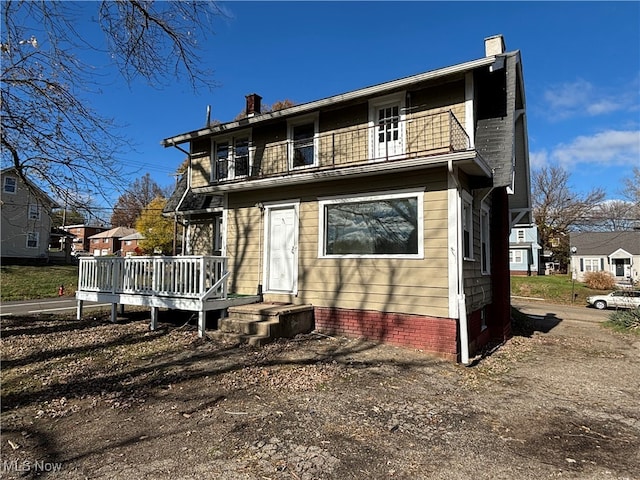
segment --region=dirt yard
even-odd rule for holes
[[[164,315],[161,331],[148,332],[148,313],[139,312],[113,326],[105,316],[79,322],[68,317],[2,318],[2,337],[2,478],[129,479],[542,479],[640,479],[640,336],[613,333],[592,322],[561,322],[549,331],[517,336],[469,368],[445,362],[418,351],[312,334],[254,349],[217,339],[199,340],[194,329]]]

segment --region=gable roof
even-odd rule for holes
[[[0,175],[4,176],[5,174],[13,173],[21,182],[25,183],[32,192],[37,196],[41,198],[44,202],[49,204],[51,208],[60,208],[60,205],[48,195],[45,191],[40,188],[34,183],[25,177],[21,175],[15,167],[8,167],[0,171]]]
[[[217,133],[246,127],[272,119],[288,117],[308,113],[327,107],[356,100],[361,100],[395,90],[401,90],[417,83],[433,80],[455,75],[460,76],[475,69],[503,63],[502,57],[515,55],[519,56],[519,51],[498,55],[488,56],[467,62],[425,72],[359,89],[271,112],[261,114],[235,121],[209,126],[164,139],[161,143],[164,147],[179,145],[197,138]]]
[[[100,238],[119,238],[136,233],[135,229],[127,227],[117,227],[91,236],[90,235],[89,239]]]
[[[582,256],[589,255],[594,255],[609,256],[620,248],[633,255],[640,255],[640,231],[619,231],[615,232],[579,232],[570,234],[570,245],[577,248],[576,255]]]
[[[126,235],[120,238],[121,241],[136,240],[143,240],[145,239],[144,235],[136,231],[137,232],[131,233],[133,234]]]

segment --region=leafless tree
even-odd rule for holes
[[[587,194],[581,195],[574,191],[569,183],[569,173],[560,167],[552,166],[542,168],[534,172],[532,182],[532,199],[534,218],[537,225],[543,249],[551,251],[561,264],[567,261],[568,253],[568,244],[564,240],[568,238],[568,234],[571,229],[584,223],[584,218],[588,217],[594,206],[602,202],[606,193],[601,189],[594,189]]]
[[[631,202],[623,200],[607,200],[593,206],[593,208],[587,213],[580,223],[576,225],[577,229],[591,231],[619,231],[632,230],[637,221],[635,205]]]
[[[103,117],[91,108],[88,97],[100,93],[102,87],[114,79],[98,68],[85,62],[88,53],[100,54],[129,82],[139,78],[144,79],[152,86],[162,86],[178,77],[186,80],[194,87],[213,87],[211,74],[200,67],[199,47],[212,29],[212,19],[222,12],[212,1],[106,0],[95,4],[98,26],[105,33],[106,47],[91,42],[77,27],[76,20],[81,17],[80,4],[60,1],[25,1],[5,0],[0,4],[2,28],[0,40],[1,70],[1,129],[2,167],[12,166],[60,199],[68,190],[105,198],[110,187],[121,189],[122,164],[118,158],[128,147],[129,140],[120,133],[113,119]]]
[[[123,226],[134,228],[142,212],[152,201],[158,197],[165,198],[170,194],[164,189],[162,189],[151,177],[148,173],[141,178],[134,181],[118,199],[114,208],[111,218],[111,223],[112,227]],[[162,211],[156,213],[160,215]]]

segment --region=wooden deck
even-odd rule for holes
[[[112,303],[112,320],[115,321],[118,305],[151,306],[151,329],[157,328],[158,308],[167,308],[199,312],[198,329],[199,336],[204,336],[207,311],[225,309],[231,306],[243,305],[260,301],[260,296],[239,296],[229,295],[227,291],[227,258],[218,256],[138,256],[125,258],[117,257],[80,257],[78,287],[76,298],[78,302],[77,317],[82,318],[83,301]]]

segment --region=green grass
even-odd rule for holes
[[[548,275],[546,276],[511,276],[511,295],[516,296],[541,298],[554,303],[567,304],[571,304],[572,290],[575,295],[574,304],[585,305],[587,296],[606,293],[609,291],[594,290],[587,287],[583,284],[578,282],[573,283],[570,275]]]
[[[51,265],[33,266],[11,265],[0,267],[0,300],[5,301],[55,297],[58,296],[58,289],[61,284],[65,286],[65,295],[70,296],[76,292],[78,277],[78,265]]]

